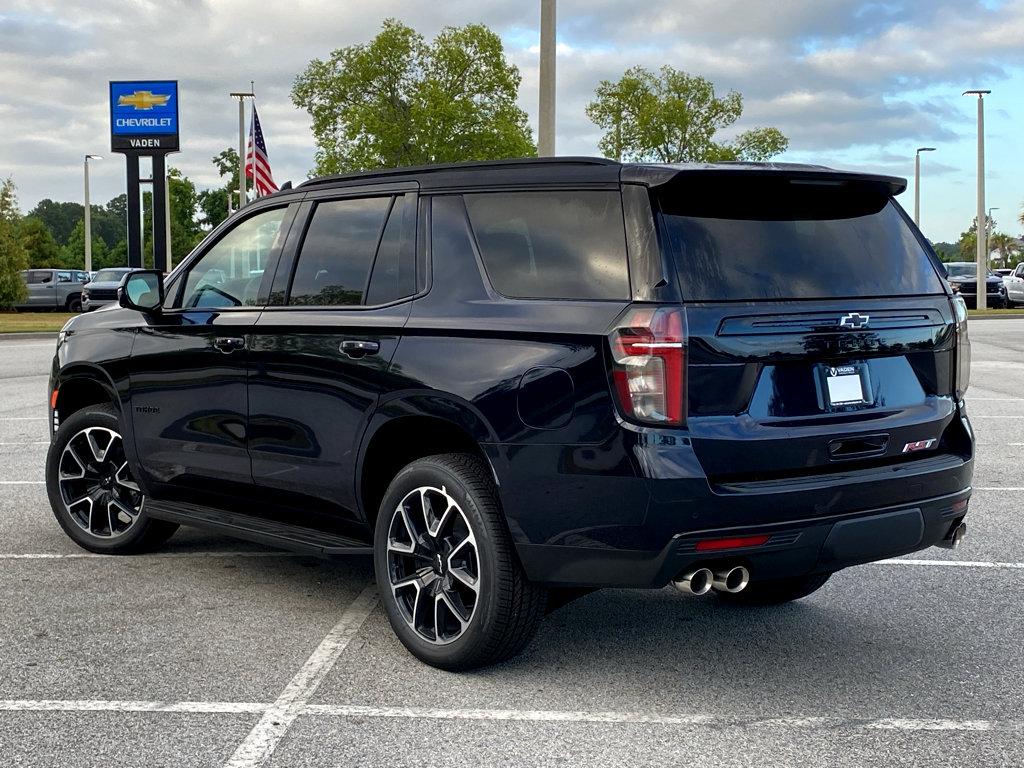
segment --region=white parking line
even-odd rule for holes
[[[46,416],[32,417],[20,417],[0,416],[0,421],[26,421],[45,420],[49,417]]]
[[[434,708],[312,704],[304,703],[293,708],[294,717],[305,716],[344,718],[368,718],[588,724],[639,724],[665,726],[706,726],[724,728],[736,727],[786,729],[842,728],[855,730],[924,731],[1021,731],[1024,726],[1020,721],[996,721],[984,719],[920,718],[860,718],[825,716],[740,717],[714,714],[661,714],[641,712]],[[0,711],[71,712],[158,712],[166,713],[239,714],[263,713],[264,720],[273,712],[278,703],[69,700],[0,700]],[[233,756],[228,765],[237,765]]]
[[[281,558],[296,557],[302,557],[303,554],[286,551],[181,551],[175,552],[151,553],[127,556],[84,552],[76,553],[29,553],[25,554],[11,553],[0,553],[0,560],[50,560],[73,559],[129,559],[127,560],[189,558],[222,558],[239,557],[248,558],[271,557]]]
[[[266,711],[268,705],[264,703],[224,702],[184,702],[150,701],[64,700],[0,700],[0,711],[85,711],[195,713],[260,713]]]
[[[44,485],[46,481],[14,481],[0,480],[0,485]]]
[[[926,566],[977,568],[1024,569],[1024,563],[1012,562],[966,561],[931,559],[915,559],[897,558],[877,561],[865,565],[891,565]]]
[[[258,766],[271,757],[278,744],[309,702],[317,689],[356,633],[377,605],[378,599],[375,586],[371,584],[363,590],[301,668],[235,751],[227,765],[231,767],[245,767]]]

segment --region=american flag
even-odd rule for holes
[[[245,174],[247,179],[253,179],[257,197],[271,194],[279,189],[273,179],[264,138],[254,103],[247,151],[245,161]]]

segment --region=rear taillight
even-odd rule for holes
[[[958,294],[953,297],[952,302],[955,314],[956,334],[956,372],[955,385],[957,398],[963,397],[969,385],[970,377],[971,348],[968,333],[968,316],[966,304],[963,298]]]
[[[612,357],[613,379],[620,407],[627,418],[646,424],[679,426],[685,423],[685,317],[682,308],[670,307],[639,306],[630,309],[609,334]]]

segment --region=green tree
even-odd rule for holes
[[[170,225],[173,259],[180,262],[202,239],[203,233],[202,228],[196,218],[199,201],[199,195],[193,182],[175,167],[168,170],[168,180],[170,203]]]
[[[41,219],[31,216],[26,216],[19,222],[18,235],[27,254],[30,268],[54,268],[62,266],[60,248],[49,229]]]
[[[960,260],[960,253],[958,244],[946,242],[939,242],[937,243],[932,243],[932,247],[942,262],[952,262]]]
[[[310,113],[317,147],[315,174],[325,174],[354,170],[481,159],[529,156],[537,154],[524,111],[515,103],[521,78],[518,69],[506,60],[500,37],[481,24],[444,28],[430,44],[412,29],[390,18],[372,41],[335,50],[327,60],[314,59],[296,79],[292,93],[293,102]]]
[[[595,99],[586,106],[586,115],[605,133],[598,145],[606,157],[637,161],[674,163],[679,162],[711,162],[727,160],[763,161],[784,152],[788,146],[788,139],[776,128],[754,128],[739,134],[731,141],[716,140],[716,135],[736,122],[742,114],[742,96],[734,90],[722,97],[717,96],[713,84],[707,79],[663,66],[659,75],[638,65],[627,70],[617,82],[602,80],[595,92]]]
[[[204,190],[198,194],[197,203],[201,215],[200,220],[201,225],[209,229],[216,227],[228,217],[228,200],[233,201],[237,198],[239,157],[237,151],[231,148],[227,148],[211,160],[217,168],[221,178],[228,177],[227,181],[222,187]],[[247,181],[247,190],[252,183]]]
[[[968,230],[962,233],[957,244],[959,252],[960,261],[976,261],[977,257],[977,217],[973,217],[971,225]],[[995,223],[991,216],[986,216],[987,232],[993,232]]]
[[[0,309],[10,309],[26,299],[27,288],[20,273],[28,267],[28,256],[18,233],[20,216],[17,202],[16,189],[13,180],[9,177],[0,184]]]
[[[1006,233],[997,232],[989,237],[989,245],[990,251],[999,254],[992,258],[998,261],[1002,267],[1014,267],[1019,260],[1021,252],[1020,242],[1015,238]]]
[[[57,202],[47,198],[40,201],[27,215],[42,220],[51,233],[58,244],[66,243],[77,222],[83,218],[83,207],[81,203],[73,202]]]

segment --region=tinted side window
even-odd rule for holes
[[[52,282],[53,274],[50,270],[38,270],[36,271],[30,271],[29,276],[29,283],[36,284],[43,284]]]
[[[184,288],[182,308],[222,308],[255,305],[265,266],[281,235],[281,225],[286,212],[285,207],[262,212],[242,221],[221,238],[189,268]]]
[[[466,195],[464,199],[489,279],[496,290],[506,296],[526,298],[605,299],[628,299],[630,295],[621,200],[619,192],[581,191],[571,192],[487,193]]]
[[[369,305],[382,304],[409,296],[415,293],[415,267],[413,256],[411,231],[413,224],[411,214],[411,205],[406,196],[401,195],[396,197],[383,232],[374,265],[365,303]]]
[[[58,277],[58,282],[64,283],[65,282],[72,282],[72,273],[68,271],[61,271],[57,273]]]
[[[361,304],[390,201],[389,196],[324,202],[317,205],[303,242],[291,286],[289,304],[294,305],[341,306]]]

